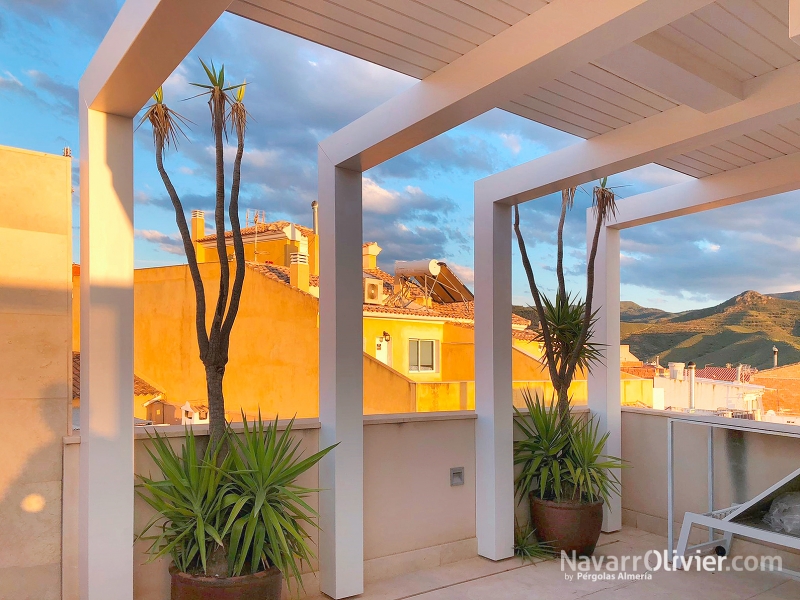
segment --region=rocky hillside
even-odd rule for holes
[[[650,359],[658,355],[662,364],[672,361],[687,362],[692,360],[701,366],[710,363],[717,365],[745,363],[762,369],[772,367],[772,347],[777,346],[781,365],[800,361],[800,301],[764,295],[754,291],[747,291],[716,306],[673,315],[654,309],[646,309],[636,305],[629,318],[624,308],[621,315],[622,342],[630,345],[632,352],[641,359]],[[648,311],[653,311],[653,316],[648,318]]]

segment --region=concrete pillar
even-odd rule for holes
[[[599,421],[601,432],[611,432],[604,451],[607,455],[621,457],[621,394],[620,371],[620,230],[602,227],[595,264],[595,282],[593,308],[598,311],[593,342],[602,345],[603,360],[595,365],[588,377],[588,405],[591,412]],[[621,530],[621,497],[613,496],[604,508],[603,531],[608,532]],[[590,208],[587,212],[587,256],[590,249],[596,221],[594,211]]]
[[[318,161],[319,175],[319,205],[321,257],[320,287],[319,379],[320,448],[339,442],[339,446],[320,463],[320,506],[321,526],[319,555],[322,592],[336,599],[363,593],[363,375],[362,254],[362,174],[358,172],[336,167],[320,148]]]
[[[133,600],[133,506],[134,502],[133,453],[133,119],[90,110],[80,101],[80,148],[81,326],[80,502],[80,583],[82,600],[105,600],[113,590],[115,600]]]
[[[477,417],[476,428],[476,523],[479,554],[495,561],[513,556],[514,499],[513,480],[513,440],[511,299],[511,206],[482,201],[476,196],[474,225],[475,229],[475,400]]]

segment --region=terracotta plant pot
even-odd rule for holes
[[[589,556],[593,553],[601,532],[603,516],[603,504],[602,500],[592,503],[586,503],[569,501],[565,502],[558,502],[543,500],[531,493],[530,498],[532,522],[536,532],[537,539],[550,544],[559,554],[562,550],[570,555],[573,551],[579,556]]]
[[[171,600],[280,600],[282,588],[282,574],[276,567],[268,570],[251,575],[227,578],[222,578],[195,576],[180,572],[174,566],[170,569],[171,577]]]

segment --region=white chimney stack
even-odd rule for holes
[[[773,368],[777,368],[778,366],[778,348],[775,346],[773,346]]]
[[[679,381],[683,381],[684,377],[684,371],[685,363],[679,362],[668,362],[669,373],[670,379]]]
[[[695,402],[695,380],[696,366],[694,362],[689,362],[687,366],[688,370],[689,398],[689,409],[692,410],[696,409]]]

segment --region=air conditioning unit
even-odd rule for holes
[[[364,303],[367,304],[379,305],[383,304],[384,299],[383,286],[382,280],[375,278],[364,278]]]

